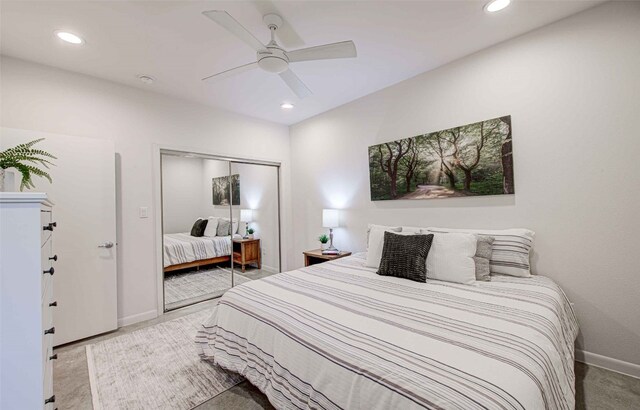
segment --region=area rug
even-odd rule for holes
[[[231,271],[219,267],[212,269],[188,272],[171,275],[165,278],[165,305],[170,305],[181,301],[199,298],[208,295],[220,295],[231,288]],[[237,285],[251,280],[236,273],[235,274],[235,284]]]
[[[86,350],[93,405],[94,409],[190,409],[225,391],[244,380],[241,376],[227,371],[208,362],[201,361],[196,351],[194,340],[196,332],[211,313],[210,308],[186,316],[87,346]]]

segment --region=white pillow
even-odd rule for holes
[[[372,229],[375,228],[391,231],[389,232],[401,232],[402,228],[399,226],[387,226],[371,224],[368,224],[367,235],[367,249],[368,249],[370,241],[370,234]]]
[[[237,219],[233,219],[232,222],[232,234],[234,234],[238,233],[239,223]]]
[[[490,267],[491,273],[497,273],[520,277],[531,277],[530,258],[530,254],[533,248],[535,233],[528,229],[517,228],[500,230],[468,229],[436,228],[430,227],[426,229],[431,232],[446,232],[469,233],[490,236],[494,238],[490,263]]]
[[[209,237],[215,237],[217,233],[217,230],[219,218],[217,217],[213,217],[209,216],[208,219],[207,225],[204,234],[204,236]]]
[[[427,278],[457,283],[468,284],[474,283],[476,278],[475,271],[475,262],[473,258],[476,252],[477,239],[476,235],[463,233],[435,233],[426,261],[427,267]],[[423,231],[423,233],[431,233],[429,232]]]
[[[427,228],[416,227],[402,226],[401,229],[402,232],[408,232],[416,234],[420,233]]]
[[[412,235],[416,233],[412,233],[396,232],[394,227],[372,226],[369,235],[369,243],[366,262],[365,261],[365,266],[376,268],[379,268],[383,251],[384,241],[384,232],[390,232],[401,235]]]

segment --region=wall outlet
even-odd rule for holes
[[[147,218],[149,217],[148,208],[149,207],[140,207],[139,210],[139,218]]]

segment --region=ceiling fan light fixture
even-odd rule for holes
[[[491,1],[485,5],[484,10],[489,13],[493,13],[502,10],[510,5],[511,1],[512,0],[495,0]]]
[[[294,105],[290,103],[286,102],[285,102],[280,105],[280,107],[284,110],[290,110],[294,108]]]
[[[262,69],[266,71],[271,73],[275,73],[280,74],[288,69],[288,63],[286,60],[279,57],[271,56],[261,58],[258,62],[258,66]]]
[[[56,30],[54,33],[58,38],[68,43],[74,44],[76,45],[80,45],[84,43],[83,39],[77,35],[70,32],[65,31],[61,30]]]

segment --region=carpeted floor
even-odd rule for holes
[[[220,267],[216,267],[211,269],[172,274],[166,276],[164,285],[165,299],[165,308],[169,310],[222,295],[227,290],[231,288],[231,271]],[[251,280],[236,272],[235,275],[235,285],[240,284]]]
[[[191,409],[238,384],[244,380],[241,376],[200,360],[196,352],[194,341],[195,334],[211,311],[205,310],[152,326],[124,335],[87,346],[86,350],[93,405],[97,409]]]

